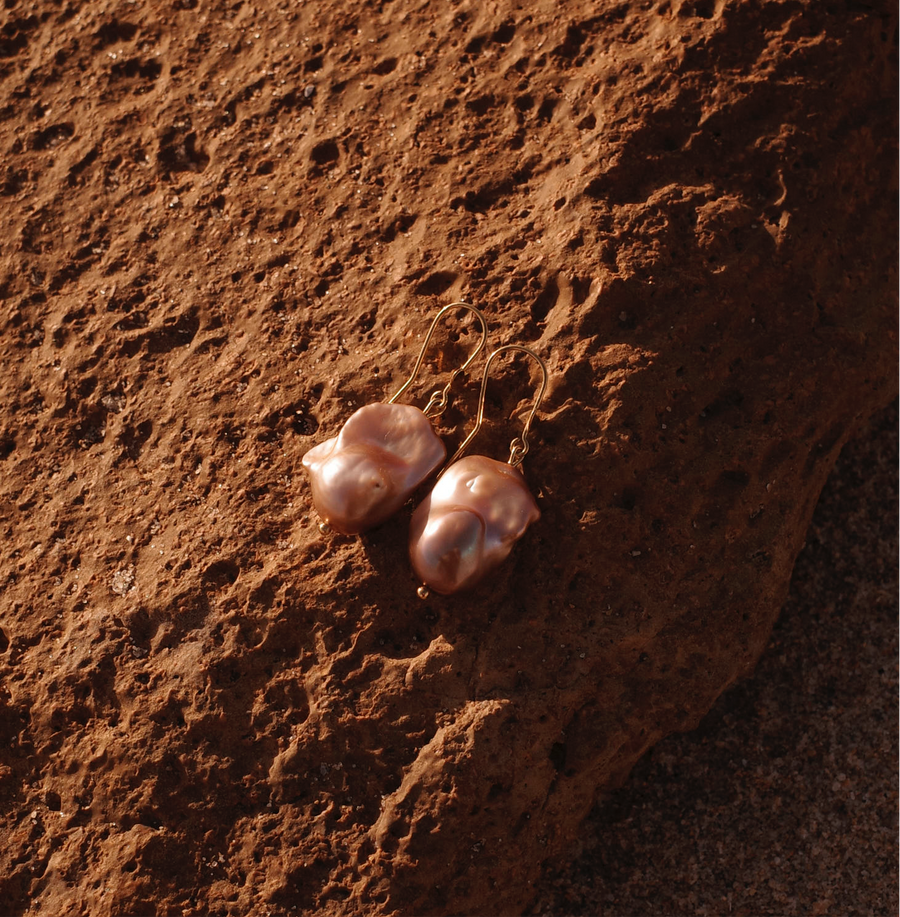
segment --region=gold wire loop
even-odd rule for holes
[[[486,389],[491,365],[495,358],[503,352],[512,351],[522,352],[534,359],[539,365],[542,376],[540,388],[525,423],[521,434],[511,441],[508,463],[511,467],[518,467],[529,450],[528,435],[530,427],[545,393],[548,383],[548,371],[545,363],[535,352],[524,346],[516,344],[510,344],[499,347],[490,354],[485,365],[479,397],[475,426],[462,443],[445,467],[444,472],[463,454],[480,429],[483,423]]]
[[[475,315],[481,327],[482,336],[478,345],[462,366],[453,371],[448,382],[443,389],[438,389],[432,394],[424,411],[426,416],[433,417],[440,415],[447,407],[449,391],[456,378],[465,371],[485,346],[487,339],[487,325],[484,316],[480,310],[466,302],[455,302],[440,309],[429,328],[411,375],[387,403],[392,405],[411,386],[420,371],[427,349],[438,323],[447,312],[456,309],[466,309]]]
[[[461,374],[462,370],[458,368],[452,372],[449,380],[443,389],[435,390],[431,395],[428,403],[423,412],[427,417],[432,418],[441,415],[449,403],[449,392],[456,378]]]

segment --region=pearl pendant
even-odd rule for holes
[[[413,514],[410,531],[410,558],[417,577],[426,586],[441,594],[448,595],[472,587],[504,560],[531,523],[540,518],[540,511],[519,469],[481,455],[463,457],[448,468]]]
[[[301,460],[310,475],[314,505],[321,519],[335,531],[348,535],[358,534],[376,526],[396,512],[420,483],[428,477],[446,459],[446,449],[425,414],[418,408],[403,404],[375,403],[360,408],[346,422],[337,436],[312,448]]]

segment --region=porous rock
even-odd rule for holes
[[[2,620],[0,624],[0,899],[15,913],[515,914],[528,905],[539,864],[565,854],[587,809],[662,735],[692,727],[722,691],[752,668],[767,640],[816,499],[836,455],[859,422],[896,394],[896,15],[892,7],[815,2],[536,3],[388,4],[98,3],[76,7],[44,1],[10,7],[0,40],[4,222],[0,265]],[[546,358],[552,379],[523,469],[543,513],[510,560],[475,594],[420,602],[406,561],[406,514],[362,538],[321,538],[299,460],[361,405],[384,398],[406,378],[433,310],[460,297],[485,309],[495,345],[524,342]],[[476,449],[502,459],[534,392],[525,360],[505,363],[488,391],[488,423]],[[478,379],[460,385],[438,431],[454,449],[472,418]],[[453,331],[434,354],[413,401],[463,358],[473,336]]]

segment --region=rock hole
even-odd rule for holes
[[[507,20],[496,29],[492,36],[493,41],[500,44],[507,44],[514,38],[516,31],[516,25],[512,22]]]
[[[392,72],[396,68],[397,64],[396,58],[388,58],[379,63],[373,68],[373,72],[379,75],[385,75]]]
[[[318,165],[324,165],[336,161],[339,157],[339,148],[334,140],[330,139],[319,142],[314,146],[311,152],[311,159]]]
[[[632,488],[625,488],[621,495],[615,503],[618,507],[629,512],[633,510],[637,502],[637,492]]]
[[[491,94],[487,94],[466,102],[466,109],[478,115],[483,115],[496,105],[496,98]]]
[[[539,121],[548,122],[551,120],[554,111],[559,100],[552,98],[546,98],[541,104],[537,113],[537,117]]]
[[[474,38],[465,46],[464,53],[468,55],[477,55],[482,49],[486,41],[486,36],[478,36]]]
[[[102,48],[111,44],[133,40],[138,30],[138,26],[132,23],[123,22],[113,19],[101,26],[101,28],[93,35],[98,46]]]
[[[532,319],[537,323],[544,322],[552,308],[556,305],[560,292],[558,282],[554,276],[548,280],[541,292],[532,303],[531,310]]]
[[[441,295],[449,289],[457,279],[457,274],[447,271],[436,271],[428,276],[417,285],[415,289],[416,293],[422,295],[430,295],[434,296]]]
[[[74,136],[75,132],[74,124],[70,122],[64,122],[62,123],[50,126],[32,135],[31,146],[33,150],[40,151],[53,148]]]
[[[200,172],[204,170],[210,161],[210,157],[197,144],[197,135],[194,131],[180,137],[176,130],[169,130],[164,133],[160,140],[158,159],[160,164],[165,171],[176,172],[185,171]]]
[[[224,559],[212,563],[207,567],[203,574],[202,580],[204,585],[215,588],[219,588],[233,584],[237,580],[239,573],[239,567],[231,560]]]
[[[562,44],[555,49],[557,55],[565,58],[572,59],[576,57],[586,37],[577,24],[570,24],[567,28],[566,36]]]
[[[156,60],[145,60],[135,57],[124,61],[120,61],[113,65],[110,74],[113,79],[120,79],[124,78],[131,79],[139,78],[151,82],[157,79],[162,71],[162,65]],[[145,90],[137,89],[135,94],[141,94]]]
[[[561,771],[565,767],[566,757],[566,749],[564,744],[555,742],[551,748],[548,756],[554,768],[557,772]]]

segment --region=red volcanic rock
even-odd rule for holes
[[[9,6],[0,34],[4,223],[1,252],[0,587],[0,900],[11,913],[354,914],[520,913],[541,863],[565,855],[588,808],[662,735],[692,727],[723,690],[754,667],[776,616],[814,504],[835,457],[858,423],[896,395],[896,11],[841,3],[506,4],[172,3],[61,5],[42,0]],[[300,458],[362,405],[385,399],[407,377],[433,310],[459,298],[484,308],[495,345],[524,342],[546,359],[552,378],[523,469],[542,513],[508,561],[473,594],[419,601],[407,558],[407,512],[360,539],[319,535]],[[526,361],[510,361],[493,377],[478,452],[503,460],[534,394]],[[420,406],[470,348],[467,325],[451,327],[411,399]],[[471,423],[478,381],[459,386],[438,430],[452,452]]]

